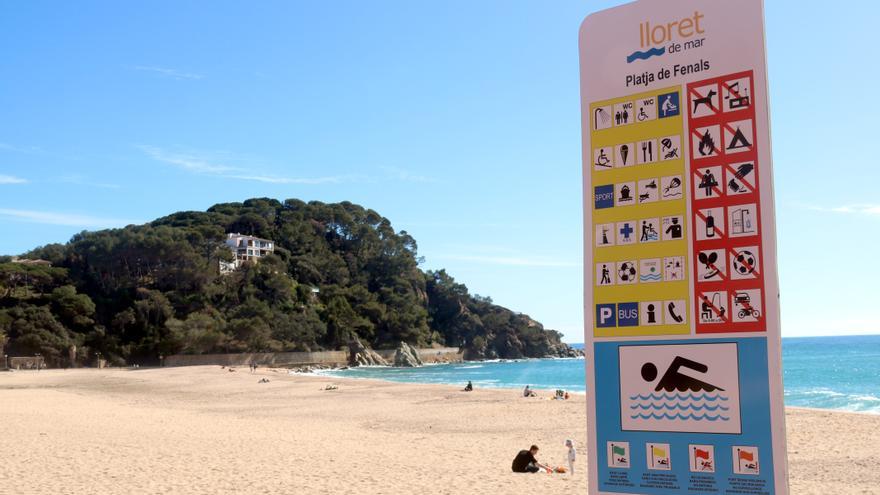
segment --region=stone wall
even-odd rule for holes
[[[348,351],[320,351],[316,352],[249,353],[227,354],[179,355],[167,356],[164,360],[164,366],[188,366],[209,365],[242,366],[252,364],[263,366],[278,366],[331,365],[346,365],[349,355]],[[430,348],[418,349],[422,361],[426,363],[437,362],[455,362],[463,360],[459,348]],[[376,350],[384,359],[393,361],[395,350]]]

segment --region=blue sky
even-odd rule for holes
[[[471,290],[565,332],[567,341],[582,341],[581,181],[577,30],[586,14],[619,3],[578,1],[320,1],[272,2],[7,2],[0,5],[0,43],[4,47],[0,91],[0,254],[16,254],[45,243],[64,242],[79,231],[143,222],[179,210],[203,210],[216,203],[263,197],[355,202],[374,209],[416,237],[427,268],[445,267]],[[878,332],[874,281],[880,279],[880,265],[869,258],[880,241],[880,150],[875,150],[877,67],[866,55],[865,40],[873,39],[880,8],[874,2],[851,2],[823,9],[799,2],[770,0],[766,6],[784,336]]]

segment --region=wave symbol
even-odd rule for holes
[[[669,394],[665,393],[661,394],[639,395],[629,397],[630,400],[634,401],[638,399],[643,401],[652,400],[658,401],[661,400],[705,400],[711,402],[719,400],[726,402],[730,399],[728,397],[717,394],[710,395],[704,392],[704,393],[697,395],[690,393],[686,395],[684,394]]]
[[[700,421],[706,420],[712,422],[719,421],[730,421],[729,417],[720,414],[714,415],[710,415],[706,413],[699,415],[692,414],[683,415],[679,413],[672,415],[666,413],[660,414],[651,413],[649,414],[641,414],[631,415],[631,419],[639,418],[644,420],[651,419],[662,420],[660,419],[674,420],[678,419],[679,420],[685,421],[689,420]]]
[[[640,409],[645,410],[652,409],[656,410],[667,409],[671,410],[678,409],[684,411],[690,409],[697,411],[703,410],[712,411],[720,410],[729,412],[730,408],[720,404],[713,406],[709,404],[687,404],[665,403],[647,403],[645,404],[637,404],[630,406],[630,410]]]
[[[640,275],[640,281],[644,282],[647,281],[658,281],[662,280],[661,274],[658,273],[654,274]]]
[[[636,60],[644,60],[654,56],[659,56],[665,54],[666,48],[664,47],[660,48],[656,47],[645,51],[634,51],[631,55],[627,56],[627,63],[631,63]]]

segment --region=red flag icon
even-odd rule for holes
[[[754,459],[754,455],[750,452],[748,452],[741,450],[739,452],[739,459],[749,461],[753,461]]]
[[[709,460],[709,452],[705,450],[697,449],[696,448],[694,454],[695,458],[699,458],[707,460]]]

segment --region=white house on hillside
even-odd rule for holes
[[[227,236],[226,244],[232,251],[235,258],[233,262],[220,261],[220,269],[221,273],[228,273],[240,267],[244,262],[249,261],[257,262],[261,258],[274,252],[274,243],[270,240],[263,239],[237,233],[229,233]]]

